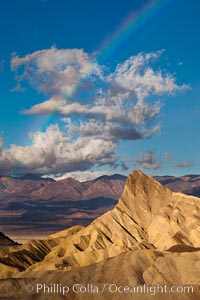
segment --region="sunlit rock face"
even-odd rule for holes
[[[135,171],[127,178],[123,192],[117,204],[114,208],[98,218],[86,227],[78,226],[57,233],[42,240],[35,240],[27,242],[23,245],[15,247],[8,247],[0,253],[1,272],[0,291],[4,296],[11,297],[14,289],[18,297],[24,297],[23,285],[28,282],[34,285],[41,281],[50,284],[56,282],[67,283],[72,286],[75,281],[85,283],[92,282],[98,284],[114,282],[120,285],[164,284],[169,285],[200,285],[200,199],[195,197],[173,192],[163,186],[153,178],[139,171]],[[199,290],[196,286],[195,292],[184,296],[184,298],[177,294],[175,298],[170,295],[156,295],[155,299],[186,299],[195,300],[200,298]],[[105,294],[105,299],[121,299],[119,294],[112,295]],[[83,299],[84,295],[77,295],[72,292],[69,299]],[[136,295],[136,299],[151,299],[149,295]],[[44,294],[40,293],[33,299],[46,299]],[[96,299],[95,295],[89,294],[87,299]],[[130,300],[133,295],[125,295]],[[65,299],[58,295],[56,299]]]

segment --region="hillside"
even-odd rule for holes
[[[159,284],[168,286],[175,285],[190,285],[195,286],[195,292],[186,295],[180,294],[168,295],[156,295],[154,299],[186,299],[195,300],[200,298],[200,289],[196,286],[200,285],[200,270],[199,266],[200,254],[200,199],[195,197],[173,192],[163,186],[152,178],[136,170],[127,179],[122,195],[114,208],[96,219],[86,227],[74,227],[50,236],[42,240],[30,241],[24,245],[1,252],[1,270],[6,270],[1,273],[0,290],[3,296],[11,297],[15,296],[23,298],[28,296],[22,287],[28,282],[33,285],[33,299],[52,299],[45,296],[43,292],[37,294],[34,288],[39,281],[49,285],[57,282],[71,286],[75,283],[86,283],[91,282],[100,286],[114,282],[119,285],[142,285],[146,284],[153,285]],[[116,293],[113,297],[107,289],[104,295],[99,298],[91,293],[87,293],[87,299],[120,299],[121,293]],[[70,290],[70,299],[83,299],[86,295],[77,294]],[[137,295],[134,299],[151,299],[152,295]],[[132,299],[130,294],[123,294],[124,299]],[[41,250],[44,245],[46,250],[42,255],[37,253]],[[67,299],[58,294],[55,299]]]
[[[72,178],[68,178],[57,181],[48,178],[44,178],[31,174],[26,174],[20,178],[4,177],[0,177],[0,198],[1,202],[0,213],[0,230],[18,241],[26,240],[32,235],[36,238],[45,236],[57,231],[76,225],[82,225],[86,226],[98,217],[115,206],[124,188],[126,177],[117,174],[110,176],[105,175],[90,181],[84,182],[80,182]],[[200,175],[187,175],[182,177],[164,176],[158,176],[154,178],[173,191],[199,196],[200,186]]]

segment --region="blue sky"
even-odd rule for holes
[[[186,0],[128,1],[103,1],[25,0],[9,1],[0,3],[0,36],[1,40],[0,57],[0,97],[1,101],[0,120],[0,174],[17,175],[29,172],[52,176],[64,176],[71,174],[78,177],[85,178],[103,173],[128,173],[136,167],[152,175],[161,174],[182,175],[188,173],[199,173],[200,162],[199,157],[200,106],[199,99],[200,87],[199,68],[200,39],[199,35],[200,21],[200,3],[195,0]]]

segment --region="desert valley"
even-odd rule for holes
[[[2,299],[121,299],[122,295],[118,290],[114,291],[115,286],[174,286],[194,288],[187,293],[164,293],[160,290],[153,296],[148,292],[134,294],[134,299],[142,300],[151,299],[195,300],[200,298],[200,212],[200,198],[183,194],[178,192],[173,192],[151,177],[139,171],[134,171],[126,180],[122,194],[113,208],[95,219],[87,226],[77,225],[40,239],[31,239],[20,246],[2,234],[0,238],[0,267],[1,271],[0,292]],[[123,294],[123,299],[133,299],[133,295],[130,291]],[[51,291],[36,288],[38,283],[42,286],[51,287]],[[66,285],[70,288],[66,293],[62,293],[61,287]],[[110,190],[106,195],[108,199],[115,199]],[[120,190],[122,187],[121,178],[116,178]],[[85,293],[80,292],[80,285],[85,286]],[[57,282],[61,290],[54,286]],[[74,284],[77,284],[74,291]],[[106,288],[103,292],[102,287]]]
[[[102,176],[93,180],[84,182],[80,182],[72,178],[68,178],[58,181],[48,178],[42,178],[32,174],[28,174],[18,178],[0,176],[0,199],[1,203],[0,212],[0,230],[14,239],[20,242],[32,238],[39,238],[70,227],[76,225],[89,225],[93,220],[114,207],[122,193],[126,178],[127,177],[117,174],[110,176]],[[187,175],[182,177],[164,176],[156,176],[155,179],[173,191],[178,192],[182,192],[189,195],[200,196],[200,175]]]

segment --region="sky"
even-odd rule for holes
[[[200,162],[199,156],[200,108],[199,96],[200,92],[199,60],[200,46],[200,2],[195,0],[137,0],[133,1],[61,0],[9,0],[0,2],[0,99],[1,103],[0,116],[0,175],[19,176],[28,173],[32,173],[57,179],[72,176],[80,180],[85,180],[105,174],[128,174],[136,168],[151,175],[169,175],[180,176],[186,174],[199,174]]]

